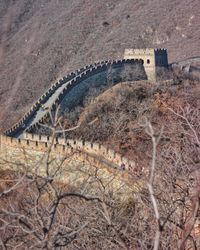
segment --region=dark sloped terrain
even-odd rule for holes
[[[15,121],[29,108],[33,101],[37,98],[57,79],[70,71],[95,61],[122,57],[124,49],[128,47],[136,48],[149,47],[164,47],[168,48],[170,62],[181,60],[190,57],[199,56],[199,14],[200,2],[196,0],[192,1],[186,0],[160,0],[143,1],[129,0],[113,0],[109,1],[103,0],[76,0],[72,1],[56,0],[1,0],[0,5],[0,123],[3,128],[7,128]]]

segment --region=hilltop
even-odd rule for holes
[[[200,7],[199,1],[179,0],[160,1],[156,0],[147,1],[115,0],[108,1],[104,0],[84,1],[79,0],[66,2],[67,1],[27,0],[21,0],[17,1],[7,0],[2,0],[0,4],[0,79],[1,83],[0,90],[0,123],[5,129],[20,117],[41,94],[57,79],[71,71],[92,62],[107,59],[121,58],[125,48],[160,47],[166,47],[169,52],[170,62],[177,61],[190,57],[199,56],[199,15],[198,11]]]

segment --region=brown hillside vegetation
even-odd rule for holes
[[[169,63],[176,61],[167,73],[163,71],[156,82],[124,80],[115,86],[115,80],[107,78],[106,85],[89,88],[76,106],[69,110],[58,107],[56,111],[40,106],[41,110],[45,109],[50,115],[28,131],[38,135],[25,134],[30,140],[1,136],[0,145],[0,250],[26,249],[115,250],[195,250],[200,249],[200,89],[199,81],[200,71],[199,39],[200,5],[199,0],[108,0],[55,0],[0,0],[0,130],[7,128],[28,110],[31,104],[57,79],[69,72],[90,63],[106,59],[118,59],[123,57],[124,48],[165,47],[169,50]],[[27,127],[22,124],[24,131]]]
[[[112,0],[108,1],[104,0],[83,0],[68,1],[60,0],[56,1],[52,0],[0,0],[0,7],[0,119],[1,126],[4,122],[4,128],[11,124],[24,113],[36,98],[58,78],[73,70],[92,62],[104,59],[122,58],[124,49],[130,47],[134,48],[149,47],[166,47],[169,51],[169,57],[171,62],[183,59],[188,57],[199,56],[199,14],[200,4],[198,0],[191,1],[187,0],[160,0],[143,1],[129,0]]]
[[[85,177],[78,180],[78,186],[75,178],[71,186],[67,183],[60,184],[54,177],[53,172],[57,172],[56,176],[73,171],[68,162],[61,159],[62,167],[58,162],[52,173],[48,170],[55,160],[47,157],[46,168],[47,170],[42,177],[33,171],[32,165],[34,161],[28,162],[28,154],[24,153],[25,163],[21,164],[19,159],[15,162],[8,157],[0,158],[0,167],[4,168],[8,165],[14,168],[22,166],[26,173],[18,173],[11,171],[0,171],[1,178],[0,187],[0,245],[5,248],[12,249],[17,246],[22,250],[30,248],[37,249],[98,249],[135,250],[152,249],[155,242],[155,233],[160,232],[159,247],[154,249],[172,250],[177,249],[182,250],[199,249],[200,243],[199,231],[200,161],[200,137],[199,82],[186,79],[182,82],[164,81],[153,84],[146,81],[119,84],[105,91],[92,100],[90,96],[91,103],[85,107],[80,107],[81,111],[80,119],[81,127],[75,131],[67,132],[68,137],[85,139],[100,142],[135,160],[136,166],[132,170],[128,165],[128,170],[117,169],[115,174],[109,174],[109,181],[105,181],[99,174],[102,170],[93,164],[86,162],[77,165],[75,177],[79,173]],[[156,152],[154,180],[153,182],[154,196],[158,204],[159,218],[155,219],[155,214],[148,188],[153,162],[152,143],[154,138],[158,143]],[[122,185],[113,188],[112,184],[115,180],[116,174],[122,173]],[[125,173],[129,175],[128,192],[126,184]],[[37,170],[42,162],[36,160]],[[164,129],[160,135],[162,125]],[[147,120],[151,121],[152,128]],[[87,171],[83,170],[86,165]]]
[[[68,135],[73,138],[80,138],[91,141],[96,141],[105,144],[126,156],[134,160],[143,167],[148,167],[151,148],[151,142],[145,133],[143,126],[145,117],[150,120],[158,132],[163,126],[165,135],[160,144],[160,150],[163,151],[170,145],[174,147],[179,151],[181,150],[181,145],[183,129],[179,122],[179,118],[172,111],[183,113],[180,109],[199,110],[200,104],[199,94],[200,90],[198,81],[185,80],[181,83],[175,85],[172,79],[171,81],[152,83],[145,81],[119,84],[107,90],[97,97],[91,100],[91,102],[86,108],[82,108],[80,119],[81,127]],[[197,121],[196,127],[199,126]]]

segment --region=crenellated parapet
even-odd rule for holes
[[[142,178],[137,178],[142,174],[137,172],[130,173],[129,169],[121,168],[122,162],[126,167],[131,165],[135,167],[135,163],[117,154],[112,150],[97,143],[93,143],[77,140],[69,140],[65,141],[60,138],[56,138],[52,141],[52,137],[47,137],[35,135],[27,134],[26,137],[31,139],[22,139],[9,137],[2,135],[0,137],[0,169],[4,170],[8,169],[14,171],[26,172],[30,177],[32,174],[46,178],[52,178],[60,183],[64,183],[70,186],[76,187],[76,186],[80,187],[80,183],[84,183],[88,178],[95,177],[105,184],[110,191],[121,189],[119,198],[124,198],[125,192],[127,196],[133,189],[138,190],[142,187],[143,183]]]
[[[17,130],[21,128],[23,123],[25,122],[39,109],[41,105],[45,103],[46,100],[50,98],[53,93],[65,83],[69,81],[86,70],[93,67],[93,65],[91,64],[72,72],[60,79],[55,83],[40,97],[38,99],[31,107],[27,113],[17,122],[9,129],[3,133],[7,134],[6,135],[12,134]],[[105,63],[103,62],[99,62],[99,64]]]
[[[85,174],[89,175],[90,171],[103,175],[103,178],[106,178],[109,183],[111,182],[114,188],[123,187],[125,183],[133,189],[133,179],[135,180],[134,184],[134,188],[140,188],[140,178],[138,178],[143,172],[136,169],[135,162],[128,159],[101,144],[78,140],[65,140],[62,138],[55,138],[33,134],[25,134],[26,139],[14,138],[2,135],[0,135],[0,169],[11,169],[14,171],[27,171],[31,173],[37,174],[40,176],[46,176],[47,158],[53,163],[48,167],[51,174],[57,173],[55,177],[56,180],[75,185],[80,183],[78,182],[83,179]],[[56,171],[60,163],[65,162],[59,170],[59,172]]]
[[[144,60],[135,58],[134,59],[111,60],[93,63],[78,70],[74,71],[60,79],[55,83],[36,101],[25,115],[14,125],[9,130],[5,131],[5,135],[0,135],[0,154],[7,150],[10,157],[20,159],[25,151],[34,156],[35,155],[49,152],[49,150],[57,157],[64,156],[69,154],[76,155],[77,159],[86,160],[90,159],[94,164],[95,166],[102,167],[106,167],[108,171],[115,170],[123,171],[122,172],[127,175],[129,171],[133,171],[137,176],[138,172],[134,162],[128,159],[111,149],[103,145],[96,143],[74,139],[53,138],[48,136],[27,133],[29,129],[35,126],[48,116],[49,111],[53,109],[57,104],[61,104],[65,99],[69,99],[70,94],[75,89],[81,87],[86,83],[90,87],[91,81],[96,82],[98,76],[102,74],[106,75],[111,68],[113,72],[122,72],[127,65],[137,69],[140,69],[142,73],[139,79],[136,77],[137,80],[143,80],[147,79],[144,68]]]
[[[22,148],[25,150],[30,150],[34,151],[47,152],[51,146],[51,150],[55,153],[58,153],[63,155],[69,153],[77,152],[92,156],[97,158],[97,156],[108,161],[114,166],[119,169],[124,163],[124,170],[133,169],[135,168],[135,163],[132,161],[124,157],[117,153],[113,150],[98,143],[93,143],[86,141],[74,139],[64,139],[59,137],[55,138],[48,136],[25,133],[24,135],[24,139],[16,138],[0,135],[0,147],[2,148],[3,145],[6,145],[10,147],[18,148]]]
[[[35,134],[25,133],[24,135],[24,139],[16,138],[0,135],[0,149],[2,150],[3,147],[6,146],[13,148],[20,148],[24,150],[32,151],[47,152],[51,146],[51,151],[56,154],[64,155],[70,153],[78,153],[86,155],[96,159],[105,160],[109,163],[109,165],[119,169],[122,164],[124,164],[125,168],[124,170],[129,170],[133,171],[136,167],[134,162],[124,157],[117,153],[113,150],[98,143],[94,143],[75,139],[66,139],[58,137],[57,138],[53,138],[49,136],[39,135]]]
[[[138,65],[143,71],[143,73],[139,80],[143,80],[147,78],[143,66],[143,60],[139,59],[123,59],[121,60],[114,60],[104,61],[86,66],[85,67],[75,71],[62,78],[54,84],[41,96],[24,116],[13,126],[9,130],[5,131],[5,134],[11,136],[18,137],[24,132],[37,124],[48,115],[49,109],[52,109],[56,104],[60,104],[62,101],[73,88],[82,83],[89,78],[102,72],[106,72],[110,68],[117,70],[122,68],[126,65]],[[40,106],[44,105],[46,109],[44,111]]]

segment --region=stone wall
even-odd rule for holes
[[[72,72],[69,74],[65,76],[52,85],[32,106],[28,112],[17,122],[11,128],[6,131],[5,132],[6,135],[13,135],[15,134],[22,129],[22,125],[27,122],[34,113],[39,109],[40,105],[45,103],[45,101],[51,97],[55,91],[59,88],[65,83],[70,81],[76,77],[78,75],[94,67],[95,66],[91,64],[86,66],[85,67]],[[94,65],[104,64],[108,62],[106,61],[104,61]]]
[[[80,151],[92,156],[97,156],[108,161],[112,165],[116,167],[114,168],[118,168],[122,163],[125,164],[126,169],[135,167],[135,163],[133,161],[129,160],[126,158],[117,153],[113,150],[108,148],[103,145],[96,143],[91,143],[91,142],[74,139],[69,139],[65,140],[64,138],[60,138],[58,137],[54,139],[54,147],[63,147],[66,149],[64,150],[73,151]],[[46,148],[53,140],[53,138],[48,136],[25,133],[24,136],[24,140],[20,140],[25,142],[27,145],[27,141],[33,143],[35,142],[38,145],[42,144],[42,146]]]
[[[60,104],[65,98],[64,104],[73,105],[72,98],[73,100],[76,94],[77,96],[76,100],[78,100],[81,95],[91,86],[91,78],[97,76],[97,78],[93,78],[93,83],[100,84],[99,81],[96,81],[99,76],[99,74],[103,74],[104,80],[106,73],[111,66],[114,70],[115,76],[123,70],[125,65],[137,65],[141,70],[139,79],[136,76],[135,80],[144,80],[147,79],[144,69],[142,60],[133,59],[129,60],[122,60],[105,61],[98,63],[93,64],[95,65],[90,65],[77,71],[75,71],[65,77],[61,79],[50,88],[46,93],[42,95],[39,99],[24,116],[20,121],[16,123],[13,127],[5,132],[6,135],[13,136],[18,136],[23,133],[27,126],[30,128],[37,124],[31,124],[31,120],[34,115],[45,102],[51,98],[53,100],[50,108],[54,107],[56,104]],[[56,90],[60,90],[59,95],[55,98],[52,97]],[[71,94],[69,93],[74,89],[73,99]],[[102,84],[105,84],[105,81],[102,81]],[[67,99],[69,95],[69,100]],[[48,112],[45,113],[48,115]],[[41,119],[45,118],[45,116]]]
[[[115,169],[119,169],[122,163],[124,164],[127,171],[129,168],[134,169],[136,164],[132,161],[131,161],[110,149],[102,145],[101,144],[78,140],[68,140],[70,139],[65,140],[62,138],[54,138],[47,136],[25,133],[24,135],[24,139],[14,138],[2,135],[0,135],[0,148],[6,147],[13,148],[20,148],[24,150],[44,152],[48,151],[51,144],[52,144],[52,152],[56,154],[63,155],[70,153],[77,153],[82,154],[88,157],[94,158],[99,161],[103,162]]]
[[[127,170],[123,170],[119,168],[119,164],[124,163],[127,168],[129,163],[129,165],[135,166],[134,162],[122,157],[111,150],[101,145],[77,140],[69,140],[65,141],[60,138],[56,138],[52,141],[51,137],[40,136],[36,135],[26,134],[26,139],[18,139],[1,135],[0,138],[0,169],[9,169],[22,172],[27,171],[42,176],[46,177],[46,171],[48,155],[51,162],[49,166],[49,173],[59,181],[67,183],[70,185],[79,185],[87,179],[89,175],[93,175],[98,174],[98,177],[106,183],[109,183],[111,190],[121,188],[123,192],[132,190],[133,186],[132,179]],[[139,189],[139,184],[134,183],[134,187]],[[62,166],[57,173],[58,166]]]

